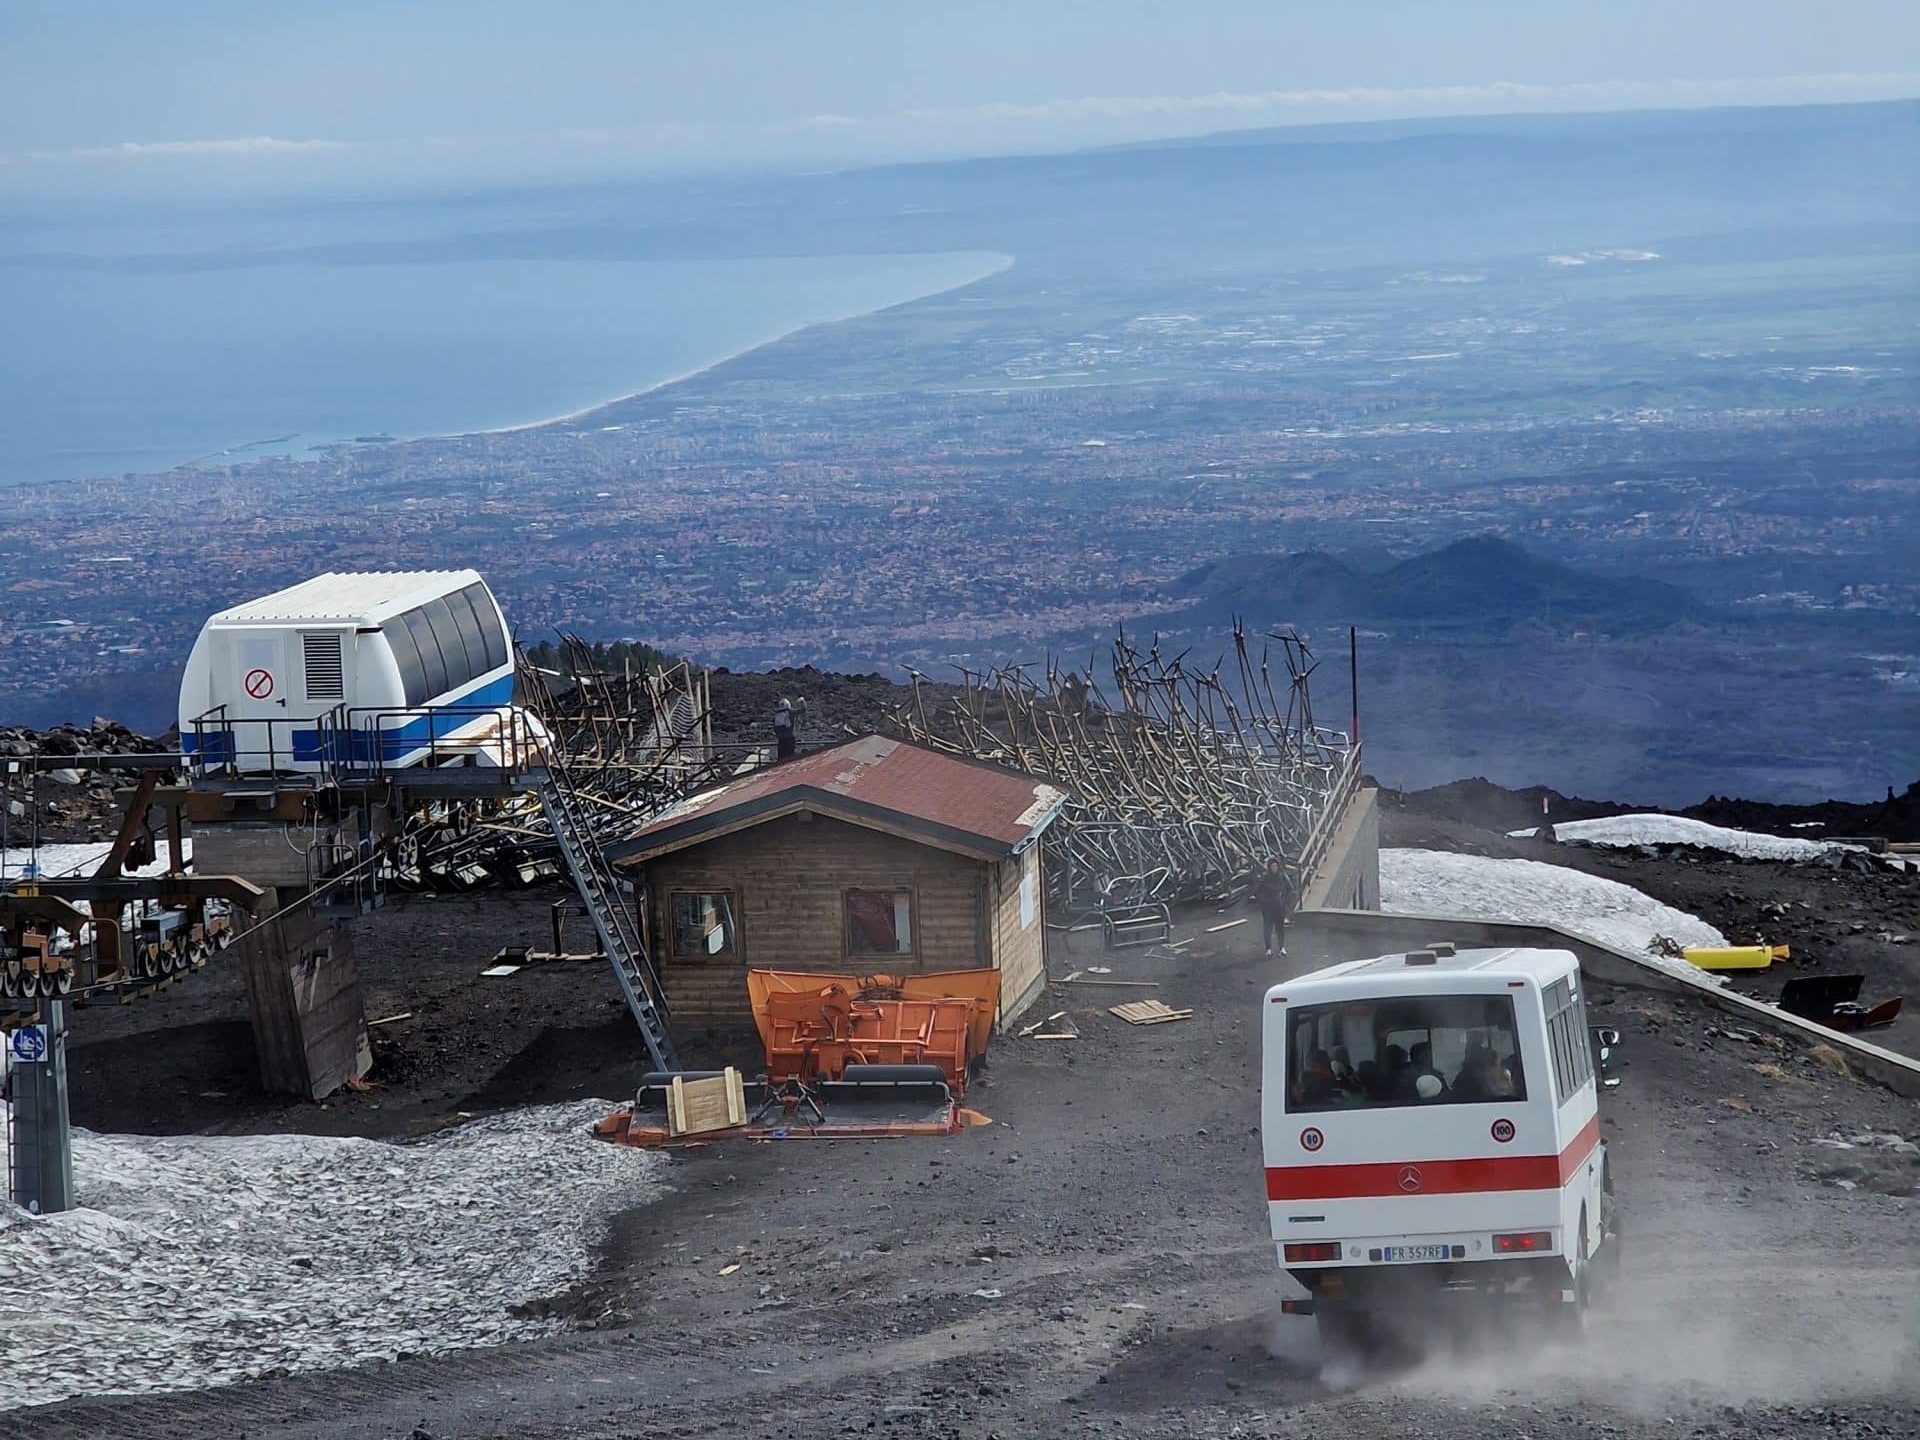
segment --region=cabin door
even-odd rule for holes
[[[291,768],[292,739],[289,704],[299,680],[289,666],[285,635],[275,632],[257,634],[234,633],[229,641],[228,715],[232,719],[237,762],[243,771],[262,772]]]

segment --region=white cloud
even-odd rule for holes
[[[806,126],[825,129],[833,129],[853,127],[862,123],[858,118],[835,114],[817,114],[807,117],[803,122]]]
[[[82,147],[59,151],[29,151],[23,158],[45,161],[65,160],[140,159],[166,157],[246,157],[313,153],[347,148],[348,142],[317,139],[295,140],[264,136],[223,139],[155,141],[126,141],[111,145]]]
[[[1035,103],[995,102],[958,108],[909,110],[903,113],[915,120],[997,122],[1112,120],[1189,115],[1244,116],[1309,111],[1376,113],[1384,110],[1541,109],[1699,106],[1855,100],[1904,97],[1920,91],[1920,73],[1856,73],[1714,80],[1603,81],[1556,84],[1502,81],[1479,84],[1390,88],[1368,87],[1064,98]]]

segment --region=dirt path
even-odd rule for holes
[[[1358,1378],[1325,1372],[1308,1322],[1276,1315],[1284,1286],[1266,1239],[1258,1128],[1256,998],[1281,972],[1256,954],[1257,924],[1198,938],[1187,960],[1109,959],[1121,974],[1159,980],[1162,999],[1197,1008],[1193,1021],[1135,1030],[1103,1013],[1123,992],[1057,987],[1045,1009],[1072,1008],[1085,1033],[1081,1042],[1000,1041],[972,1100],[997,1123],[949,1141],[839,1142],[707,1148],[674,1159],[672,1196],[621,1217],[607,1238],[599,1274],[555,1309],[605,1328],[497,1350],[259,1382],[224,1392],[77,1404],[0,1419],[0,1437],[171,1440],[175,1437],[560,1436],[1081,1435],[1156,1437],[1246,1434],[1473,1437],[1567,1434],[1625,1437],[1911,1434],[1920,1415],[1915,1273],[1920,1271],[1920,1172],[1905,1159],[1811,1145],[1830,1130],[1920,1132],[1920,1107],[1836,1076],[1783,1045],[1722,1038],[1712,1016],[1626,993],[1599,1008],[1625,1032],[1626,1084],[1607,1100],[1629,1230],[1627,1283],[1582,1350],[1523,1349]],[[606,1073],[590,1055],[547,1076],[558,1085]]]

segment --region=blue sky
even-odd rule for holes
[[[131,3],[127,0],[8,0],[0,10],[0,193],[23,195],[392,189],[1044,150],[1253,126],[1425,115],[1875,99],[1920,94],[1920,6],[1909,0],[1431,0],[1194,0],[922,4],[909,0],[813,0],[809,3],[502,3],[498,0],[366,0]]]

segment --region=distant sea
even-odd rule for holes
[[[971,282],[1006,264],[1006,257],[982,252],[698,260],[459,259],[396,263],[292,263],[243,242],[229,253],[177,243],[144,254],[123,231],[48,250],[45,235],[0,235],[0,485],[157,471],[191,463],[230,463],[251,454],[309,454],[315,446],[365,438],[408,438],[519,426],[567,415],[702,369],[805,325],[859,315]]]

